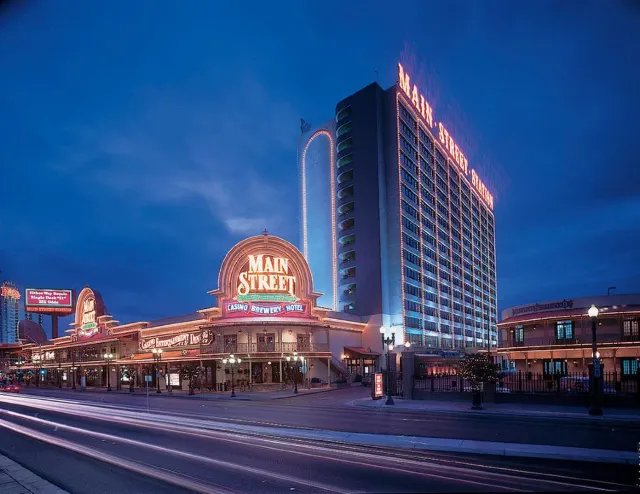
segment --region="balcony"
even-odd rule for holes
[[[222,342],[215,342],[211,345],[203,347],[203,353],[210,354],[227,354],[234,353],[240,356],[248,354],[253,355],[257,354],[270,353],[289,354],[294,352],[303,353],[329,352],[328,344],[324,343],[306,343],[288,342],[260,343],[262,342],[228,344],[226,345]]]

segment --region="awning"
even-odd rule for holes
[[[358,347],[344,347],[344,351],[345,355],[351,356],[352,354],[356,354],[359,356],[368,356],[375,357],[380,356],[380,353],[372,351],[370,348]]]

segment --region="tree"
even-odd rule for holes
[[[134,365],[127,365],[129,366],[124,366],[121,371],[122,373],[122,377],[127,377],[129,381],[129,390],[130,392],[134,392],[134,384],[136,373],[136,369]]]
[[[473,408],[478,409],[482,408],[481,405],[482,396],[481,389],[482,383],[494,383],[500,378],[500,370],[499,365],[493,363],[491,357],[483,353],[477,353],[473,354],[467,354],[458,366],[458,371],[461,377],[469,382],[471,386],[473,395]]]
[[[202,368],[199,366],[189,365],[191,366],[186,366],[181,369],[181,374],[184,379],[188,379],[189,385],[189,395],[194,395],[194,387],[195,379],[202,374]]]

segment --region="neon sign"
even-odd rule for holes
[[[298,303],[259,304],[253,303],[241,303],[233,301],[227,301],[224,306],[224,312],[227,317],[266,316],[293,316],[307,314],[308,304]]]
[[[468,161],[466,157],[442,123],[438,122],[438,136],[439,140],[459,169],[467,178],[471,175],[471,185],[490,208],[493,209],[494,205],[494,200],[492,195],[474,170],[470,170]],[[433,121],[433,110],[423,95],[418,90],[416,84],[411,85],[411,80],[409,75],[405,70],[402,64],[398,63],[398,84],[400,88],[411,101],[431,130],[434,126]]]
[[[79,332],[80,335],[88,337],[95,335],[98,331],[97,323],[96,319],[95,300],[94,298],[90,298],[85,300],[83,306],[83,310],[81,324],[81,328]]]
[[[400,87],[411,100],[431,129],[433,126],[433,110],[423,95],[419,93],[416,85],[414,83],[411,88],[410,77],[399,62],[398,67],[398,74]]]
[[[1,288],[1,296],[4,297],[13,299],[18,300],[20,299],[20,292],[15,288],[10,286],[4,285]]]
[[[296,277],[290,274],[289,267],[289,259],[258,254],[260,255],[248,255],[248,269],[240,273],[238,277],[237,294],[237,300],[242,301],[296,301],[295,291],[296,283]]]

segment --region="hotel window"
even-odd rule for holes
[[[524,340],[524,326],[522,325],[516,325],[514,329],[514,343],[517,344],[522,344]]]
[[[623,322],[623,339],[626,341],[631,341],[640,339],[639,326],[639,319],[629,319],[624,321]]]
[[[637,375],[638,369],[638,360],[635,358],[622,358],[621,361],[621,367],[622,375],[623,379],[632,377]]]
[[[556,341],[560,342],[573,340],[574,336],[573,329],[573,322],[569,320],[570,321],[556,321]]]
[[[559,361],[555,361],[545,360],[543,370],[545,375],[567,375],[567,364],[564,360]]]

